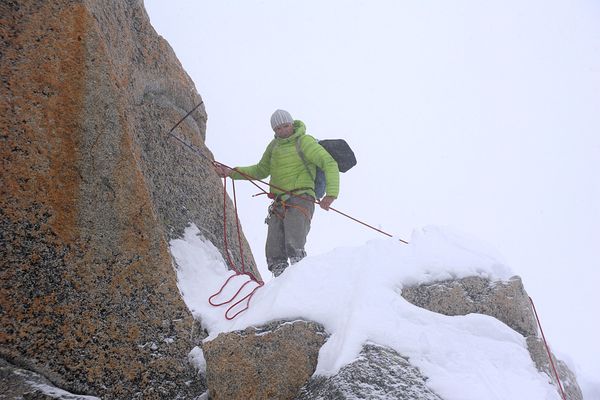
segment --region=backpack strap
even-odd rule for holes
[[[301,144],[300,142],[303,136],[299,136],[296,141],[296,148],[297,152],[301,159],[302,160],[307,172],[314,182],[315,178],[311,172],[303,152],[301,148]]]

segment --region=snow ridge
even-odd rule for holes
[[[193,225],[186,229],[184,238],[171,241],[171,251],[176,261],[180,289],[187,306],[208,331],[210,340],[220,333],[261,325],[276,319],[305,319],[321,323],[331,335],[320,351],[315,376],[331,377],[356,359],[366,343],[371,342],[394,349],[427,377],[427,387],[446,400],[463,400],[531,398],[553,400],[560,398],[546,376],[537,371],[528,352],[524,337],[493,317],[477,314],[451,317],[431,312],[413,305],[400,296],[403,287],[471,276],[479,276],[496,281],[510,279],[512,272],[490,246],[446,228],[428,227],[414,231],[410,245],[404,245],[393,239],[373,241],[357,248],[338,248],[327,254],[306,258],[288,269],[278,278],[270,281],[257,291],[248,310],[230,322],[224,319],[224,309],[210,306],[206,299],[217,291],[230,274],[218,250]],[[223,296],[230,296],[241,286],[244,276],[232,280]]]

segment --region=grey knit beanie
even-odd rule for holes
[[[293,123],[293,119],[290,113],[284,110],[278,109],[272,114],[271,119],[271,125],[273,129],[274,129],[279,126],[288,123]]]

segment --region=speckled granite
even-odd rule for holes
[[[297,400],[348,400],[359,399],[382,400],[392,399],[401,400],[443,400],[426,386],[426,379],[417,368],[411,365],[408,360],[402,357],[395,350],[371,343],[365,345],[356,360],[341,368],[336,375],[329,377],[318,376],[312,377],[309,381],[301,390]]]
[[[222,250],[222,184],[207,160],[197,157],[165,135],[172,125],[202,100],[168,44],[152,29],[141,1],[61,0],[7,0],[0,2],[0,155],[3,170],[0,179],[0,355],[15,364],[40,374],[66,391],[115,399],[192,398],[206,390],[187,360],[187,354],[199,341],[202,328],[191,329],[195,323],[180,297],[167,240],[180,236],[191,221]],[[207,116],[202,106],[175,131],[211,157],[204,144]],[[250,251],[244,241],[246,264],[256,270]],[[240,254],[234,246],[233,258],[239,264]],[[234,231],[232,215],[229,230]]]
[[[211,400],[243,399],[247,400],[258,399],[294,399],[300,389],[315,371],[319,350],[324,343],[327,337],[322,326],[313,322],[301,321],[288,322],[284,321],[276,321],[261,327],[250,327],[242,331],[223,333],[213,340],[203,344],[204,355],[207,363],[206,377]]]
[[[446,315],[465,315],[471,313],[478,313],[493,316],[525,336],[536,334],[537,326],[531,308],[528,296],[519,277],[515,276],[506,282],[492,282],[480,277],[472,277],[403,288],[402,296],[410,302],[420,307]]]
[[[465,315],[471,313],[478,313],[493,316],[521,334],[526,338],[529,352],[538,370],[548,375],[551,382],[559,389],[551,367],[548,355],[541,339],[538,335],[538,327],[531,304],[520,277],[515,276],[506,282],[492,282],[482,277],[471,277],[403,288],[401,296],[417,306],[446,315]],[[582,393],[575,376],[566,364],[554,357],[560,379],[569,399],[582,400]]]

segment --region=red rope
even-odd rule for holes
[[[251,176],[234,168],[232,168],[222,163],[216,161],[212,161],[214,165],[221,166],[234,170],[245,178],[258,188],[262,192],[254,196],[265,194],[269,195],[270,194],[253,181],[257,181],[272,188],[279,190],[293,197],[302,197],[290,191],[289,191]],[[329,207],[329,209],[356,222],[385,235],[389,237],[393,237],[393,235],[372,226],[332,207]],[[409,244],[409,242],[402,239],[397,239],[401,242],[405,244]],[[321,203],[315,199],[315,204]]]
[[[227,181],[228,180],[224,179],[223,188],[223,221],[224,243],[224,248],[227,259],[231,268],[233,268],[237,273],[237,270],[230,256],[228,249],[227,226],[226,205],[227,185]]]
[[[237,211],[237,202],[235,186],[235,182],[232,178],[233,197],[234,201],[234,206],[236,217],[236,223],[238,242],[240,254],[241,263],[242,267],[242,274],[246,273],[245,272],[245,267],[243,249],[241,238],[241,232],[238,214]]]
[[[236,221],[238,244],[240,250],[241,264],[242,268],[241,271],[236,267],[230,255],[227,236],[227,211],[226,207],[227,193],[227,178],[224,178],[223,193],[223,221],[224,243],[224,250],[230,266],[235,273],[229,277],[217,292],[209,297],[208,301],[211,305],[216,307],[228,304],[234,301],[250,281],[258,284],[251,292],[234,303],[225,311],[225,319],[231,320],[241,313],[249,308],[250,301],[258,288],[263,286],[265,283],[257,279],[250,271],[246,272],[245,267],[241,237],[241,232],[237,207],[237,203],[235,189],[235,183],[232,183],[233,188],[234,208]],[[231,298],[222,302],[215,302],[214,299],[220,295],[232,279],[241,275],[247,275],[250,279],[243,283]],[[236,307],[246,300],[245,307],[232,315],[229,315]]]
[[[226,227],[226,179],[225,177],[224,188],[224,212],[224,243],[226,255],[231,267],[235,272],[223,285],[218,292],[209,297],[209,302],[211,305],[218,306],[230,303],[242,290],[249,281],[245,283],[230,300],[222,303],[213,303],[213,298],[219,295],[234,276],[245,274],[258,284],[250,293],[234,304],[226,311],[225,317],[230,320],[234,318],[240,313],[248,309],[250,300],[258,288],[264,285],[264,282],[257,280],[255,276],[249,272],[245,272],[244,260],[241,239],[235,192],[235,185],[233,185],[236,222],[238,233],[238,239],[242,264],[242,274],[236,269],[228,250]],[[215,161],[210,157],[206,155],[197,147],[172,133],[178,125],[204,102],[200,102],[179,121],[171,129],[168,134],[186,147],[192,152],[210,162],[216,166],[223,166],[230,169],[232,168],[219,162]],[[266,191],[253,181],[255,180],[292,196],[298,196],[291,192],[268,183],[236,170],[239,174],[243,176],[259,189],[263,193],[271,197],[271,194]],[[350,219],[389,237],[393,237],[391,234],[387,233],[338,210],[332,207],[328,208]],[[229,311],[245,300],[247,300],[246,307],[237,313],[230,317],[228,315]],[[408,244],[406,240],[398,239],[403,243]],[[320,201],[314,200],[316,204],[320,204]]]
[[[537,322],[539,328],[546,348],[551,365],[555,375],[556,380],[558,384],[561,394],[563,400],[568,400],[562,386],[557,370],[554,363],[553,358],[551,353],[543,331],[534,302],[530,296],[529,298],[532,305]]]
[[[232,303],[240,294],[247,284],[253,281],[258,284],[251,292],[234,303],[226,310],[225,315],[226,319],[231,320],[244,311],[248,309],[251,300],[258,288],[263,286],[264,282],[257,279],[250,271],[246,272],[244,263],[243,250],[241,238],[241,232],[237,207],[237,199],[235,189],[235,183],[233,179],[232,180],[234,207],[238,240],[242,267],[241,271],[236,267],[229,252],[227,233],[226,203],[227,197],[227,178],[224,178],[223,193],[223,213],[224,249],[230,267],[234,270],[234,274],[229,277],[217,292],[210,296],[208,300],[208,303],[216,307]],[[216,161],[212,161],[215,166],[223,166],[232,169],[244,177],[260,190],[261,194],[265,194],[272,198],[271,194],[254,182],[257,181],[294,197],[306,199],[302,196],[255,178],[238,170]],[[225,301],[221,302],[215,302],[215,300],[223,291],[233,278],[240,275],[247,275],[250,279],[242,284],[232,297]],[[389,237],[393,237],[392,235],[355,218],[332,207],[328,208],[354,221],[385,235]],[[246,301],[245,307],[233,315],[229,315],[235,307]],[[398,239],[403,243],[408,244],[406,240]],[[321,203],[317,200],[313,200],[317,204]]]

